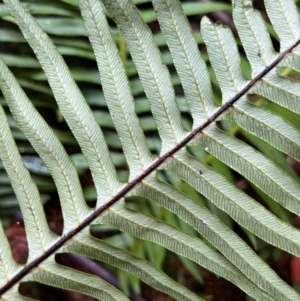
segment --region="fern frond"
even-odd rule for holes
[[[194,35],[186,17],[189,7],[178,0],[153,0],[154,11],[140,13],[135,5],[146,1],[116,0],[79,0],[79,7],[84,21],[75,18],[70,24],[76,25],[76,34],[88,35],[91,46],[74,41],[57,48],[45,32],[57,32],[53,29],[42,30],[46,25],[43,20],[35,20],[18,0],[3,0],[14,19],[7,15],[6,8],[2,10],[3,17],[17,23],[36,56],[45,74],[37,70],[28,75],[29,79],[17,81],[4,62],[13,67],[14,63],[5,54],[0,62],[0,86],[6,101],[0,99],[0,168],[6,168],[5,185],[0,195],[13,191],[8,184],[8,177],[22,211],[29,248],[29,257],[26,264],[17,264],[14,260],[2,227],[0,227],[0,288],[1,300],[24,300],[16,285],[21,281],[32,281],[88,295],[101,300],[130,300],[125,294],[101,278],[57,264],[55,255],[60,253],[75,254],[99,261],[131,273],[139,279],[179,300],[203,300],[196,294],[169,277],[159,269],[162,256],[151,263],[139,257],[139,253],[110,245],[108,241],[96,239],[91,233],[92,226],[102,226],[119,230],[140,240],[149,254],[151,243],[155,244],[158,250],[166,249],[193,262],[230,281],[256,300],[300,301],[299,295],[286,283],[239,237],[223,221],[230,218],[245,229],[252,240],[258,238],[296,256],[300,256],[300,231],[289,225],[231,183],[231,169],[249,181],[260,195],[266,194],[270,201],[300,216],[300,186],[295,173],[284,171],[278,162],[257,149],[255,142],[261,138],[270,149],[275,148],[300,162],[300,129],[270,110],[248,100],[249,95],[256,94],[300,116],[300,84],[280,74],[276,68],[288,67],[300,72],[300,22],[294,0],[265,0],[267,14],[280,40],[280,52],[275,52],[265,23],[259,12],[254,11],[251,0],[232,0],[233,18],[252,71],[250,79],[244,78],[242,66],[246,59],[241,59],[235,38],[229,28],[203,17],[201,23],[201,37]],[[50,230],[46,220],[40,193],[34,180],[25,165],[15,142],[16,138],[27,139],[45,164],[45,173],[53,178],[60,201],[64,222],[63,234],[55,236]],[[57,105],[71,132],[64,139],[48,125],[36,108],[41,104],[36,100],[30,101],[21,87],[32,87],[50,96],[53,91]],[[95,59],[100,73],[100,80],[94,69],[84,78],[80,71],[68,68],[60,53],[71,54],[71,46],[79,45],[87,51],[78,51],[76,55]],[[89,169],[95,186],[92,193],[97,199],[96,208],[92,209],[87,206],[77,171]],[[88,81],[100,85],[99,100],[81,92],[74,80]],[[79,144],[82,153],[69,155],[62,144],[66,141]],[[232,121],[236,130],[252,137],[253,145],[232,135]],[[226,215],[212,211],[196,200],[200,195]],[[157,19],[162,32],[153,34],[145,22]],[[216,105],[211,85],[218,85],[221,91],[221,106]],[[130,180],[122,182],[118,168],[128,166]],[[108,17],[112,17],[123,36],[120,40],[117,31],[109,26]],[[199,40],[205,44],[208,55],[202,58],[198,48]],[[34,79],[48,81],[51,91],[46,86],[34,87]],[[8,107],[14,119],[9,123],[1,104]],[[139,197],[132,209],[126,203],[126,197]],[[34,60],[27,60],[23,67],[38,68],[38,62]],[[100,103],[110,111],[92,110],[90,106]],[[52,8],[55,15],[74,16],[63,10]],[[183,87],[184,96],[176,97],[175,86]],[[35,8],[43,14],[46,10],[43,3]],[[169,50],[161,54],[159,46],[166,44]],[[191,189],[186,196],[182,185],[190,185]],[[157,130],[159,136],[148,137],[148,133]],[[124,155],[114,150],[110,152],[110,147],[124,150]],[[106,134],[105,129],[116,130],[117,134]],[[208,78],[212,67],[216,80]],[[150,200],[149,205],[142,204],[142,199]],[[190,113],[191,117],[181,116],[181,112]],[[124,40],[131,58],[126,60],[127,55]],[[119,52],[115,41],[121,41]],[[217,166],[211,160],[222,162]],[[34,4],[27,7],[33,11]],[[24,42],[18,35],[14,38]],[[211,67],[205,66],[208,59]],[[151,152],[160,153],[155,157]]]

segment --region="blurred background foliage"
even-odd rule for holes
[[[121,182],[128,180],[128,167],[102,91],[94,54],[88,40],[78,6],[78,0],[28,0],[22,2],[52,39],[58,50],[63,56],[74,78],[84,95],[103,131]],[[92,207],[95,205],[96,193],[88,167],[76,141],[59,111],[45,75],[31,49],[26,42],[4,4],[0,2],[0,56],[13,72],[32,102],[51,127],[68,152],[78,171],[87,203]],[[146,258],[173,278],[195,291],[208,300],[219,300],[216,294],[219,279],[205,271],[189,260],[174,254],[151,242],[145,242],[106,226],[93,226],[91,232],[96,236],[115,246],[126,249],[137,256]],[[30,171],[41,193],[50,227],[57,234],[61,233],[63,225],[59,203],[54,183],[46,167],[15,123],[2,95],[0,95],[0,103],[5,109],[12,132],[26,166]],[[201,17],[206,14],[214,21],[220,21],[232,29],[239,47],[243,72],[246,78],[250,80],[251,70],[244,53],[231,17],[231,0],[217,1],[182,1],[183,9],[189,20],[203,58],[207,63],[210,75],[216,103],[221,103],[221,93],[213,71],[209,63],[208,56],[199,29]],[[159,155],[161,145],[155,123],[150,112],[150,107],[137,74],[136,69],[124,42],[114,23],[107,14],[112,34],[116,43],[130,82],[131,89],[135,99],[136,109],[150,149],[153,155]],[[161,180],[167,182],[208,208],[248,243],[265,260],[279,269],[276,264],[288,255],[261,240],[235,223],[225,214],[208,201],[190,186],[169,172],[160,171],[156,174]],[[261,203],[287,223],[300,224],[298,220],[256,187],[211,155],[198,148],[189,147],[190,153],[211,166],[242,190]],[[172,58],[159,28],[153,8],[149,0],[132,0],[140,9],[143,19],[147,22],[153,33],[155,41],[170,72],[182,118],[183,125],[187,130],[191,129],[192,120],[178,76],[173,65]],[[300,167],[298,163],[258,138],[242,130],[234,122],[222,121],[217,126],[251,145],[272,160],[299,183]],[[15,222],[21,223],[22,219],[15,196],[3,166],[0,160],[0,218],[8,229]],[[193,229],[167,210],[145,199],[130,197],[125,200],[130,208],[156,217],[171,224],[192,235],[197,235]],[[123,271],[118,271],[109,266],[101,265],[112,275],[117,275],[117,285],[133,299],[143,295],[144,300],[172,300],[170,299],[155,299],[138,279]],[[257,95],[251,95],[248,100],[283,116],[296,127],[300,128],[300,122],[293,113]],[[254,6],[262,13],[273,41],[274,49],[279,50],[278,39],[266,15],[262,1],[254,1]],[[289,69],[279,69],[280,74],[298,80],[300,75]],[[246,300],[244,295],[235,293],[234,298],[229,296],[227,300]],[[289,282],[290,275],[279,275]]]

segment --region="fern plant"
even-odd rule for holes
[[[18,283],[25,281],[33,281],[68,290],[74,290],[101,300],[128,300],[127,296],[100,278],[57,264],[54,256],[59,253],[72,253],[104,262],[130,272],[146,283],[180,300],[203,300],[170,278],[149,262],[92,236],[89,228],[94,225],[108,225],[141,239],[153,242],[200,265],[233,283],[256,300],[300,300],[299,295],[288,285],[242,240],[215,215],[201,204],[158,177],[159,170],[173,174],[189,185],[251,233],[271,244],[296,256],[300,256],[299,231],[283,221],[229,182],[225,177],[201,160],[205,153],[209,153],[244,177],[274,201],[295,214],[300,215],[300,187],[296,180],[256,149],[226,132],[228,121],[236,123],[242,130],[261,139],[271,146],[300,162],[300,131],[282,117],[248,100],[248,95],[259,95],[300,116],[300,84],[279,74],[280,68],[290,68],[300,73],[300,23],[294,0],[265,0],[268,16],[280,40],[280,51],[275,53],[268,31],[260,14],[253,9],[251,0],[232,0],[233,19],[252,70],[251,79],[246,79],[242,72],[238,49],[230,29],[218,23],[214,24],[205,16],[201,22],[201,34],[207,48],[209,58],[222,92],[222,104],[215,104],[208,72],[179,1],[175,0],[152,0],[160,27],[172,56],[193,121],[192,130],[187,130],[183,125],[170,76],[151,33],[131,0],[79,0],[80,10],[98,64],[103,92],[129,168],[129,180],[125,183],[119,180],[103,133],[64,61],[51,40],[18,0],[3,0],[34,52],[47,78],[61,112],[78,143],[91,172],[97,194],[97,205],[93,210],[87,206],[75,166],[57,137],[27,97],[14,76],[0,60],[0,87],[15,121],[52,174],[60,200],[64,222],[63,235],[57,236],[49,230],[39,192],[23,162],[12,135],[4,110],[0,107],[0,156],[20,205],[24,221],[29,249],[28,262],[23,265],[14,261],[5,233],[1,226],[0,266],[1,300],[25,300],[18,292]],[[148,99],[161,141],[161,150],[158,156],[151,154],[135,109],[135,103],[124,67],[108,25],[105,10],[112,16],[124,38],[137,71],[144,91]],[[190,235],[168,223],[127,207],[124,199],[133,195],[148,199],[172,212],[200,234]]]

